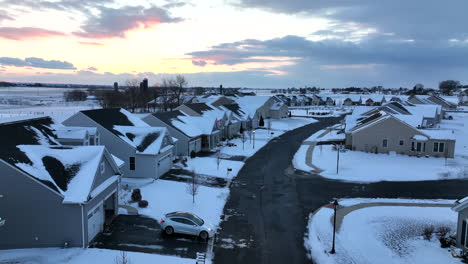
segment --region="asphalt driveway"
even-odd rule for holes
[[[188,258],[195,258],[197,252],[205,252],[207,247],[207,242],[201,240],[196,237],[180,235],[167,236],[163,234],[157,221],[151,218],[135,215],[119,215],[114,220],[111,225],[109,230],[99,234],[95,241],[91,247],[120,250],[178,256]]]
[[[338,122],[341,118],[323,118],[321,122],[308,125],[286,133],[268,144],[248,160],[231,185],[231,192],[230,197],[224,209],[225,219],[222,223],[214,248],[214,263],[228,264],[233,263],[277,264],[292,263],[311,263],[304,247],[304,238],[309,214],[334,198],[359,197],[450,199],[455,199],[466,196],[468,192],[468,181],[463,180],[443,181],[411,182],[383,182],[368,184],[348,183],[326,179],[319,176],[294,171],[291,165],[291,160],[304,139],[319,130]]]

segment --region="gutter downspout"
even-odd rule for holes
[[[85,235],[84,231],[85,233],[84,226],[84,208],[83,204],[80,204],[81,208],[82,218],[82,248],[86,248],[85,243]]]

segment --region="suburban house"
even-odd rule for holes
[[[122,170],[125,177],[152,178],[158,178],[167,172],[172,168],[174,142],[166,127],[152,127],[143,121],[135,117],[130,113],[123,109],[98,109],[78,112],[63,122],[65,126],[95,127],[100,135],[100,142],[114,155],[126,163]]]
[[[192,103],[203,103],[211,105],[217,107],[228,104],[230,104],[234,103],[234,101],[225,96],[219,95],[204,95],[206,96],[197,97],[194,99]]]
[[[457,105],[442,98],[442,97],[435,95],[428,96],[420,95],[413,95],[409,97],[407,101],[413,104],[430,104],[428,105],[434,104],[439,105],[445,110],[452,110],[457,108]]]
[[[59,144],[53,127],[53,122],[50,117],[45,117],[0,124],[1,141],[0,160],[0,167],[2,182],[0,186],[0,208],[2,208],[2,216],[9,220],[0,230],[0,237],[5,238],[0,241],[0,249],[51,247],[87,247],[97,234],[103,230],[104,224],[112,219],[118,213],[118,187],[120,180],[120,172],[110,153],[102,146],[83,146],[67,147]]]
[[[272,97],[270,109],[270,117],[276,119],[284,118],[288,117],[289,109],[287,105],[282,101],[275,97]]]
[[[222,110],[208,104],[204,103],[194,103],[192,104],[187,104],[179,106],[176,110],[178,110],[190,116],[199,117],[203,118],[209,122],[214,122],[214,126],[213,129],[210,129],[204,133],[207,137],[209,136],[211,137],[209,141],[213,143],[209,146],[210,149],[217,145],[219,141],[223,139],[228,138],[229,124],[229,120],[228,113]],[[206,144],[205,147],[208,147]]]
[[[345,144],[348,149],[367,152],[378,153],[387,153],[394,152],[400,154],[415,156],[424,156],[443,157],[454,158],[455,140],[450,131],[423,129],[419,129],[405,122],[396,115],[391,115],[384,111],[380,111],[369,116],[363,116],[352,121],[347,119],[345,128],[346,136]]]
[[[467,106],[468,104],[468,89],[467,89],[460,91],[460,92],[457,96],[459,101],[459,105]]]
[[[374,95],[369,95],[364,97],[364,104],[367,106],[379,106],[385,103],[386,103],[386,99],[384,95],[380,95],[372,94]]]
[[[347,106],[358,105],[362,105],[362,99],[360,95],[350,95],[343,100],[343,105]]]
[[[57,140],[63,145],[85,146],[90,145],[100,145],[99,133],[98,133],[96,128],[90,127],[69,127],[61,125],[54,125],[53,128],[57,136]]]
[[[456,243],[457,247],[461,249],[464,253],[468,252],[468,229],[467,231],[468,225],[468,197],[466,197],[457,201],[456,200],[455,206],[451,209],[458,213],[458,217],[456,235]]]
[[[143,118],[142,120],[151,126],[158,127],[166,127],[171,135],[177,139],[176,146],[176,155],[181,156],[189,156],[192,152],[199,153],[202,149],[202,140],[203,134],[202,130],[198,128],[199,124],[199,118],[191,117],[175,109],[174,111],[154,113]]]
[[[359,118],[359,116],[369,116],[378,112],[383,111],[389,114],[393,115],[397,117],[401,120],[417,128],[432,128],[439,124],[442,118],[442,108],[437,105],[414,105],[407,102],[402,103],[396,102],[390,102],[378,107],[372,108],[368,108],[371,110],[360,113],[360,109],[367,109],[363,107],[358,107],[355,111],[352,116]]]
[[[321,96],[322,100],[324,105],[331,106],[335,105],[335,100],[329,96]]]

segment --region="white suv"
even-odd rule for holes
[[[166,214],[160,221],[161,229],[168,235],[172,235],[174,233],[178,233],[199,236],[201,239],[206,240],[214,236],[215,233],[212,227],[208,226],[202,219],[194,214],[186,212],[174,212]]]

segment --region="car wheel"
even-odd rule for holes
[[[174,229],[170,226],[169,226],[165,228],[165,233],[168,235],[172,235],[174,233]]]
[[[200,231],[199,237],[203,240],[207,240],[209,237],[208,233],[206,231],[202,231],[201,233]]]

